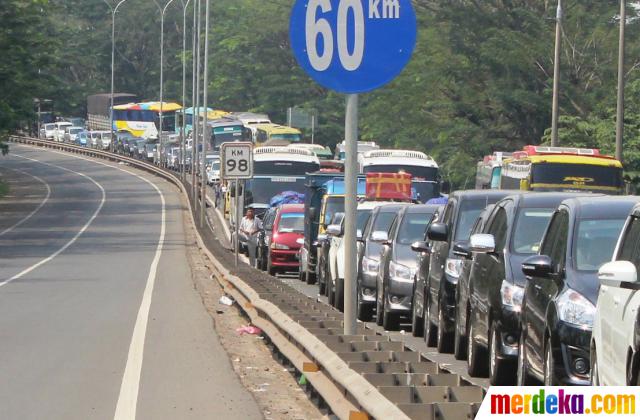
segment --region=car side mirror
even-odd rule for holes
[[[602,285],[623,288],[625,289],[640,290],[640,282],[637,274],[637,270],[634,264],[628,261],[614,261],[605,264],[598,270],[598,277]]]
[[[435,222],[430,225],[428,229],[427,234],[428,239],[433,241],[437,241],[446,242],[448,238],[448,227],[446,224],[439,222]]]
[[[318,242],[323,242],[327,240],[328,239],[328,235],[326,234],[318,234],[317,239]]]
[[[331,224],[333,225],[329,225],[326,230],[327,235],[332,236],[339,236],[342,232],[341,226],[336,224]]]
[[[361,229],[357,229],[356,234],[356,240],[358,241],[362,241],[363,239],[363,233]]]
[[[522,270],[524,274],[528,277],[532,277],[549,278],[553,272],[552,262],[549,256],[543,255],[535,255],[526,259],[522,264]]]
[[[388,241],[388,236],[387,232],[381,231],[374,231],[371,236],[372,241],[382,243]]]
[[[489,234],[475,234],[470,237],[469,244],[470,251],[480,253],[489,254],[495,252],[495,239],[493,235]]]
[[[461,241],[463,242],[456,243],[453,248],[453,254],[460,257],[467,259],[471,259],[472,258],[472,254],[470,246],[470,243],[467,241]]]
[[[413,243],[412,242],[411,247],[412,251],[420,253],[425,253],[429,254],[431,251],[431,249],[427,242],[423,241],[417,241]]]

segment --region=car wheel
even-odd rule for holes
[[[596,386],[600,386],[599,370],[597,358],[597,352],[595,347],[594,347],[591,352],[590,357],[591,362],[590,373],[590,377],[591,385]]]
[[[553,355],[551,339],[549,337],[546,342],[545,351],[544,376],[544,386],[557,386],[557,380],[555,372],[555,363]]]
[[[373,310],[372,305],[366,303],[362,301],[361,292],[360,288],[358,285],[357,294],[357,315],[358,319],[364,322],[370,322],[373,318]]]
[[[327,286],[328,302],[331,306],[335,307],[335,293],[332,280],[331,279],[327,279]]]
[[[437,331],[436,327],[432,322],[430,298],[427,295],[425,298],[425,306],[426,306],[424,318],[424,334],[426,345],[429,347],[435,347],[437,343]]]
[[[439,305],[438,317],[437,340],[437,348],[440,353],[452,353],[453,349],[453,337],[451,333],[447,331],[445,323],[444,305],[442,301]]]
[[[384,299],[376,293],[376,323],[378,326],[382,326],[383,322],[384,303]]]
[[[525,341],[526,339],[525,332],[521,330],[521,334],[519,342],[518,356],[517,369],[517,380],[516,382],[517,386],[528,386],[536,384],[531,376],[529,370],[526,354],[526,345]]]
[[[475,329],[473,315],[471,315],[467,321],[468,327],[467,329],[468,333],[467,358],[468,368],[468,375],[475,377],[485,377],[488,375],[488,371],[486,351],[475,339]]]
[[[271,258],[269,255],[267,263],[267,271],[269,275],[276,276],[277,272],[277,270],[272,264]]]
[[[417,307],[415,299],[415,292],[412,299],[412,335],[415,337],[422,337],[424,332],[424,314],[418,314]]]
[[[316,278],[315,273],[312,273],[308,272],[307,271],[305,280],[308,285],[312,285],[316,283]]]
[[[455,320],[454,350],[454,357],[458,360],[466,360],[467,342],[467,337],[462,331],[463,327],[462,322],[460,315],[459,305],[456,305]]]
[[[386,308],[387,295],[386,291],[383,291],[383,300],[385,303],[382,316],[383,320],[383,329],[386,331],[395,331],[399,329],[399,322],[398,315],[394,313],[390,312],[389,308]]]
[[[335,302],[335,306],[338,310],[342,312],[344,309],[344,280],[342,279],[337,279],[336,281]]]
[[[499,332],[495,323],[492,323],[490,334],[489,366],[489,377],[491,385],[512,385],[513,377],[512,367],[510,361],[500,360],[498,352],[498,346],[500,342]]]

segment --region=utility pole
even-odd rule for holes
[[[190,169],[191,175],[192,197],[194,201],[194,207],[195,205],[195,187],[196,183],[195,168],[195,119],[196,105],[197,89],[196,85],[197,69],[197,64],[196,60],[197,52],[197,9],[199,0],[194,0],[193,13],[192,42],[192,98],[191,105],[192,113],[191,130],[192,143]]]
[[[359,172],[357,158],[358,122],[358,94],[348,94],[346,99],[345,136],[346,155],[345,164],[345,221],[344,240],[346,245],[345,250],[345,272],[343,285],[344,289],[344,335],[356,335],[357,323],[356,305],[357,283],[357,254],[356,250],[357,240],[357,177]]]
[[[625,0],[620,0],[620,17],[619,40],[618,69],[618,80],[617,103],[616,130],[616,150],[615,155],[617,160],[621,162],[623,161],[623,154],[624,118],[625,111],[624,106],[625,74],[625,36],[626,14],[626,4]]]
[[[206,171],[206,154],[210,136],[209,136],[207,127],[208,121],[208,54],[209,22],[209,8],[210,0],[206,0],[205,13],[205,30],[204,53],[204,67],[203,96],[204,114],[203,125],[202,156],[201,179],[201,196],[200,219],[200,227],[203,228],[205,219],[206,207],[206,190],[208,183],[208,177]]]
[[[197,31],[196,52],[197,56],[196,61],[196,105],[193,114],[194,119],[193,124],[194,129],[193,154],[195,160],[194,167],[194,175],[198,168],[200,158],[198,148],[199,139],[201,135],[200,128],[200,79],[201,81],[200,71],[201,67],[200,58],[201,28],[201,0],[198,0],[197,15]],[[197,187],[198,177],[194,176],[193,192],[195,207],[199,206],[198,199],[198,189]]]
[[[554,64],[553,98],[552,109],[552,130],[551,147],[558,147],[558,117],[559,107],[558,103],[559,99],[560,65],[560,58],[562,38],[562,21],[563,17],[562,0],[558,0],[556,19],[555,51]]]
[[[187,0],[186,3],[182,0],[183,9],[183,30],[182,63],[182,119],[180,131],[181,150],[180,157],[180,170],[182,182],[185,182],[186,145],[185,124],[186,126],[186,58],[186,36],[187,32],[186,25],[186,18],[187,10],[190,0]]]

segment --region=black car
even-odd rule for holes
[[[458,279],[462,269],[462,259],[454,253],[455,244],[469,240],[470,233],[473,225],[479,215],[488,205],[492,204],[514,192],[495,190],[473,190],[454,192],[450,197],[441,218],[430,225],[427,234],[431,246],[430,256],[428,262],[428,270],[420,266],[416,286],[416,293],[422,293],[424,312],[424,326],[425,340],[428,346],[437,345],[439,352],[451,352],[453,348],[453,340],[455,297]]]
[[[516,379],[515,370],[517,358],[519,332],[519,318],[524,290],[525,278],[520,267],[526,258],[538,252],[541,240],[553,213],[562,201],[575,195],[571,193],[521,193],[506,198],[497,203],[482,234],[472,235],[469,245],[471,250],[476,252],[469,279],[468,292],[467,321],[468,340],[467,351],[468,373],[473,376],[485,376],[488,372],[491,384],[496,385],[514,384]]]
[[[386,241],[384,241],[380,257],[377,284],[376,312],[385,330],[394,330],[398,329],[401,316],[410,314],[413,297],[415,274],[417,267],[416,252],[411,249],[411,245],[416,241],[424,238],[427,229],[439,208],[439,205],[412,205],[401,209]]]
[[[526,259],[521,265],[522,272],[527,276],[521,315],[522,332],[520,337],[518,366],[518,383],[526,384],[536,381],[542,381],[547,385],[590,385],[590,340],[599,289],[598,268],[611,259],[620,233],[630,211],[639,200],[635,197],[618,197],[596,196],[570,199],[563,202],[556,210],[545,234],[538,255]]]
[[[257,236],[255,268],[265,271],[267,270],[267,264],[269,252],[269,247],[273,229],[273,226],[277,212],[277,207],[272,207],[265,212],[262,216],[262,229]]]
[[[469,294],[468,292],[470,276],[475,256],[470,250],[468,241],[463,241],[454,248],[454,253],[463,258],[463,267],[458,282],[456,297],[455,318],[454,347],[454,355],[456,359],[461,360],[466,359],[467,349],[467,334],[466,327],[467,313]],[[489,217],[496,205],[490,205],[483,211],[482,211],[474,224],[470,235],[481,233],[485,227]]]
[[[357,309],[358,319],[365,321],[371,321],[374,308],[376,304],[377,288],[377,279],[383,239],[388,238],[390,230],[400,210],[409,204],[391,204],[381,205],[375,208],[372,212],[362,237],[363,247],[361,263],[358,269],[357,283]],[[382,321],[380,318],[380,325]]]

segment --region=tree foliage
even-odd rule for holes
[[[375,92],[361,95],[360,137],[377,141],[384,146],[423,150],[437,158],[446,177],[457,187],[472,186],[476,161],[495,150],[513,150],[525,145],[549,141],[556,1],[544,0],[414,0],[420,29],[413,59],[396,81]],[[61,113],[83,115],[86,95],[110,90],[111,14],[104,2],[93,0],[2,0],[0,46],[5,55],[0,65],[0,129],[11,128],[31,114],[33,97],[51,97]],[[315,139],[330,146],[344,139],[344,96],[321,88],[302,72],[290,49],[288,26],[292,0],[211,0],[210,69],[209,96],[217,109],[263,111],[279,122],[284,122],[288,106],[317,109],[320,117]],[[618,0],[569,0],[565,2],[562,57],[560,141],[562,145],[598,146],[605,152],[614,151],[618,28]],[[142,99],[158,99],[159,84],[159,12],[153,0],[128,0],[119,10],[116,19],[116,90],[135,93]],[[625,120],[625,161],[628,171],[640,171],[640,110],[639,93],[640,42],[637,10],[630,1],[627,31],[627,112]],[[165,98],[181,102],[182,85],[182,2],[175,0],[167,10],[165,25]],[[190,93],[192,7],[187,8],[187,89]]]

